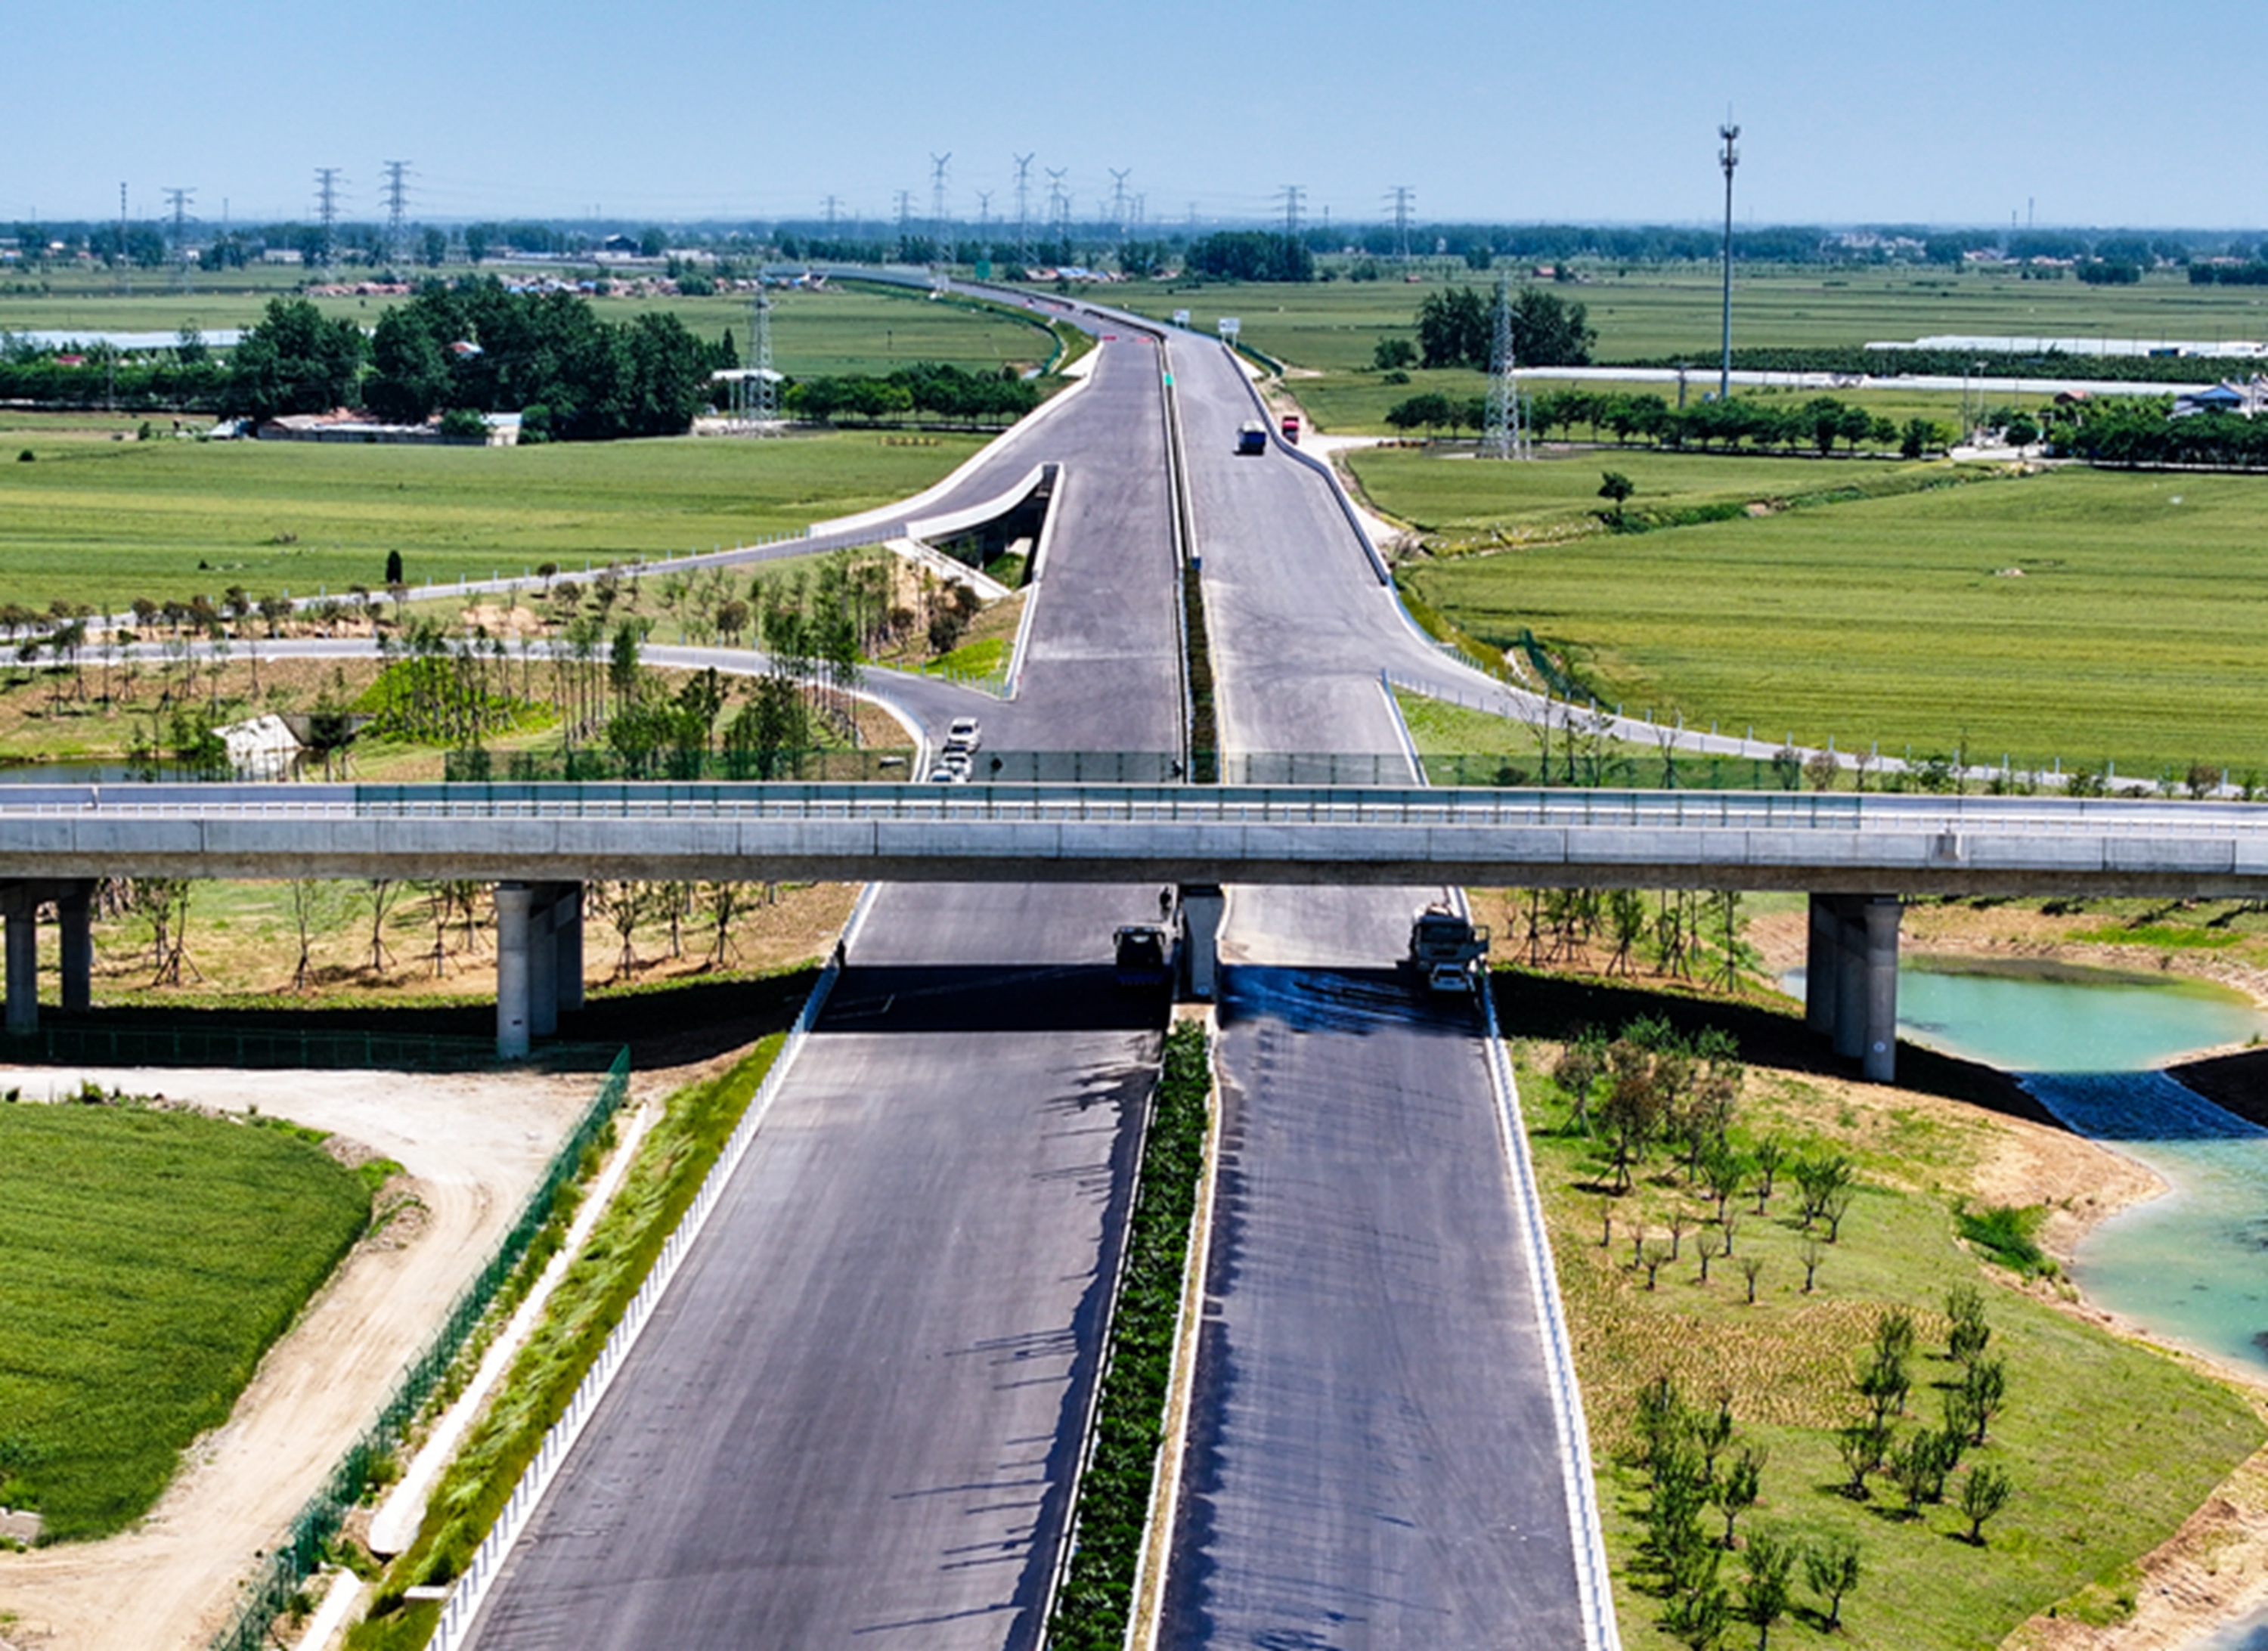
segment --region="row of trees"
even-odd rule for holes
[[[2268,419],[2250,419],[2225,412],[2209,411],[2176,418],[2169,417],[2169,404],[2162,398],[2106,398],[2098,402],[2058,408],[2050,417],[2046,433],[2054,453],[2109,465],[2191,465],[2268,468]]]
[[[1454,287],[1431,293],[1422,302],[1415,321],[1420,365],[1427,368],[1466,367],[1486,372],[1492,366],[1495,334],[1494,296],[1471,287]],[[1596,331],[1588,325],[1586,306],[1534,286],[1524,286],[1510,299],[1513,359],[1521,366],[1588,365],[1596,343]]]
[[[1314,278],[1314,258],[1307,241],[1291,235],[1261,231],[1223,231],[1189,242],[1183,262],[1188,274],[1220,279],[1256,282],[1306,282]]]
[[[1864,446],[1914,459],[1943,449],[1955,434],[1935,421],[1914,417],[1903,425],[1827,395],[1786,406],[1745,397],[1702,402],[1677,409],[1659,395],[1566,390],[1537,394],[1525,405],[1528,428],[1542,439],[1582,427],[1594,442],[1609,435],[1619,446],[1640,441],[1661,447],[1793,453],[1808,449],[1830,455],[1838,441],[1853,455]],[[1487,401],[1483,397],[1457,398],[1427,391],[1395,404],[1384,416],[1390,426],[1403,431],[1476,430],[1485,427]]]
[[[607,323],[578,296],[563,292],[519,293],[488,277],[452,284],[429,281],[411,300],[385,312],[370,342],[371,370],[362,387],[362,403],[383,418],[416,423],[445,408],[523,414],[522,440],[580,440],[681,433],[711,396],[710,372],[738,364],[731,339],[704,344],[674,315],[650,312],[622,323]],[[289,304],[280,299],[238,352],[239,360]]]
[[[1039,389],[1009,368],[998,374],[975,374],[952,365],[924,363],[894,372],[886,377],[857,376],[820,377],[791,385],[782,400],[785,410],[797,417],[821,424],[850,419],[871,423],[916,413],[949,420],[1010,423],[1032,410],[1041,400]]]
[[[1717,1647],[1738,1617],[1757,1629],[1760,1651],[1793,1603],[1797,1570],[1820,1602],[1819,1625],[1831,1633],[1840,1628],[1843,1603],[1857,1588],[1865,1572],[1862,1553],[1855,1540],[1839,1533],[1800,1542],[1777,1529],[1752,1529],[1742,1543],[1737,1523],[1761,1499],[1769,1451],[1762,1443],[1739,1438],[1728,1393],[1707,1408],[1688,1404],[1674,1379],[1665,1374],[1642,1389],[1638,1398],[1633,1457],[1648,1486],[1640,1559],[1664,1605],[1662,1625],[1683,1642],[1697,1647]],[[1737,1550],[1743,1573],[1736,1587],[1723,1579],[1724,1560]]]

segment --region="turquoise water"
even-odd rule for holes
[[[1902,969],[1899,982],[1902,1032],[1917,1041],[2021,1073],[2027,1088],[2076,1132],[2107,1142],[2150,1167],[2169,1183],[2169,1195],[2129,1208],[2095,1226],[2080,1245],[2072,1271],[2088,1298],[2169,1339],[2238,1365],[2268,1369],[2268,1132],[2207,1102],[2151,1067],[2195,1050],[2246,1040],[2264,1031],[2264,1017],[2250,1005],[2129,976],[2080,982]],[[2194,1641],[2183,1651],[2268,1651],[2268,1610]]]
[[[2247,1001],[2185,980],[2095,971],[2070,971],[2076,978],[2043,978],[2014,974],[1942,973],[1929,969],[1903,969],[1898,982],[1901,1032],[1938,1048],[2013,1072],[2030,1073],[2132,1072],[2159,1065],[2187,1051],[2244,1041],[2268,1029],[2268,1021]]]

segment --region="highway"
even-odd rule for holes
[[[1418,1005],[1391,970],[1414,910],[1442,888],[1237,888],[1229,896],[1220,1058],[1226,1080],[1221,1181],[1182,1497],[1173,1537],[1164,1643],[1177,1647],[1297,1647],[1305,1651],[1585,1644],[1568,1497],[1528,1255],[1476,1016],[1467,1006]],[[1177,338],[1173,348],[1226,750],[1395,752],[1401,737],[1378,677],[1382,666],[1436,672],[1441,662],[1409,630],[1322,479],[1284,453],[1233,457],[1234,429],[1254,411],[1238,371],[1217,347]]]
[[[1155,888],[1038,888],[940,884],[881,890],[826,1013],[696,1249],[504,1570],[472,1633],[479,1651],[627,1651],[658,1647],[981,1648],[1035,1645],[1063,1529],[1133,1165],[1135,1107],[1153,1079],[1162,1005],[1123,999],[1109,984],[1109,930],[1154,908]],[[987,742],[1159,750],[1178,746],[1180,719],[1173,551],[1155,346],[1131,340],[1105,345],[1094,383],[1056,415],[998,445],[986,466],[1019,472],[1044,459],[1065,465],[1053,549],[1036,596],[1020,699],[983,708]]]

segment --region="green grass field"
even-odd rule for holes
[[[836,284],[823,291],[787,290],[774,294],[773,335],[775,365],[792,377],[849,373],[885,373],[917,362],[942,362],[974,371],[1046,364],[1056,347],[1052,335],[1036,321],[979,304],[934,301],[926,293],[854,284]],[[296,291],[304,272],[294,271],[288,282],[268,271],[179,292],[162,276],[136,273],[133,290],[122,297],[107,281],[58,280],[47,293],[0,291],[0,331],[65,329],[173,333],[190,322],[206,330],[247,327],[258,321],[269,299]],[[749,339],[749,301],[744,295],[709,298],[598,298],[591,300],[600,318],[618,322],[651,310],[674,313],[699,335],[714,340],[728,331],[744,350]],[[396,299],[387,298],[321,298],[317,307],[370,328]],[[471,272],[453,268],[442,273],[453,279]],[[342,282],[366,272],[341,272]]]
[[[1837,1243],[1824,1246],[1815,1293],[1806,1295],[1793,1183],[1784,1180],[1767,1215],[1746,1214],[1735,1252],[1763,1260],[1753,1308],[1740,1273],[1720,1257],[1703,1284],[1693,1250],[1717,1237],[1707,1201],[1681,1190],[1658,1156],[1632,1193],[1614,1199],[1616,1242],[1601,1247],[1603,1169],[1594,1143],[1566,1131],[1565,1103],[1543,1075],[1552,1045],[1523,1044],[1522,1092],[1590,1425],[1622,1634],[1632,1651],[1665,1651],[1680,1642],[1657,1625],[1661,1599],[1635,1585],[1645,1497],[1643,1474],[1624,1462],[1638,1389],[1662,1374],[1675,1377],[1690,1404],[1729,1399],[1740,1437],[1769,1448],[1762,1502],[1741,1518],[1742,1531],[1777,1530],[1805,1540],[1846,1533],[1861,1545],[1864,1575],[1832,1637],[1799,1614],[1771,1633],[1774,1647],[1837,1644],[1889,1651],[1959,1651],[1997,1644],[2022,1620],[2060,1602],[2062,1613],[2110,1620],[2132,1605],[2133,1559],[2167,1538],[2262,1439],[2263,1426],[2242,1398],[2185,1364],[2117,1338],[2018,1291],[1989,1283],[1954,1238],[1955,1200],[1999,1125],[1987,1116],[1925,1103],[1855,1105],[1777,1072],[1751,1074],[1740,1133],[1779,1132],[1799,1153],[1842,1152],[1856,1161],[1863,1189]],[[1913,1520],[1887,1479],[1864,1502],[1847,1500],[1832,1430],[1861,1407],[1850,1382],[1881,1311],[1904,1307],[1921,1327],[1903,1432],[1939,1424],[1940,1389],[1956,1368],[1944,1357],[1942,1304],[1948,1288],[1969,1281],[1984,1288],[1994,1354],[2007,1360],[2008,1405],[1970,1461],[1997,1464],[2015,1482],[2014,1497],[1972,1548],[1955,1505],[1928,1506]],[[1682,1260],[1663,1268],[1653,1291],[1630,1262],[1634,1231],[1666,1239],[1672,1209],[1689,1212]],[[1738,1556],[1727,1555],[1723,1581],[1741,1577]],[[1737,1624],[1727,1644],[1754,1632]]]
[[[0,1104],[0,1297],[8,1302],[0,1362],[0,1440],[17,1461],[0,1501],[41,1511],[49,1537],[77,1539],[108,1534],[142,1514],[164,1488],[188,1442],[224,1420],[259,1360],[361,1231],[371,1212],[370,1184],[298,1134],[188,1114],[119,1106]]]
[[[2075,470],[1683,527],[1405,564],[1407,586],[1473,636],[1501,647],[1526,626],[1573,662],[1601,699],[1687,722],[1853,749],[1878,741],[1886,755],[1963,749],[1972,761],[2066,770],[2113,760],[2129,774],[2205,763],[2236,771],[2268,767],[2254,685],[2268,665],[2268,585],[2257,556],[2268,524],[2268,491],[2246,476],[2138,475]],[[1749,495],[1759,501],[1891,472],[1888,465],[1631,453],[1506,467],[1389,449],[1353,458],[1366,490],[1387,511],[1456,538],[1576,528],[1603,466],[1624,470],[1639,485],[1632,509]]]
[[[400,549],[410,584],[519,572],[550,560],[563,568],[746,542],[907,496],[939,479],[976,450],[978,438],[945,437],[916,446],[870,432],[844,432],[768,442],[698,439],[489,449],[266,443],[95,442],[70,435],[33,440],[34,463],[0,463],[0,599],[42,608],[58,597],[115,611],[136,597],[215,595],[239,583],[255,593],[382,587],[387,551]]]
[[[2155,274],[2133,287],[2090,286],[2073,279],[2028,282],[2011,275],[1912,269],[1803,269],[1742,265],[1736,269],[1734,304],[1734,346],[1852,346],[1940,334],[2194,340],[2268,339],[2268,289],[2190,286],[2183,273]],[[1281,361],[1331,372],[1367,369],[1377,340],[1388,335],[1415,338],[1414,317],[1425,294],[1445,284],[1491,287],[1496,277],[1430,261],[1425,280],[1306,284],[1132,284],[1106,290],[1108,300],[1161,319],[1188,307],[1194,326],[1210,334],[1222,314],[1239,317],[1243,342]],[[1661,268],[1582,267],[1583,280],[1550,287],[1558,297],[1584,305],[1599,339],[1594,358],[1602,362],[1688,356],[1700,371],[1717,359],[1720,343],[1720,276],[1713,264]]]

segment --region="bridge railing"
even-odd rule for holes
[[[126,785],[0,787],[0,822],[31,818],[344,820],[771,820],[1417,826],[1670,830],[2000,833],[2214,837],[2268,829],[2268,805],[2082,799],[2005,799],[1900,795],[1225,785],[1218,787],[1114,784],[859,785],[800,782],[752,785],[619,782],[591,785]]]

